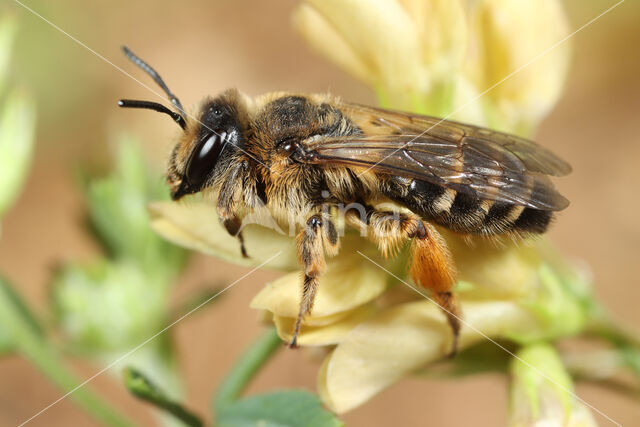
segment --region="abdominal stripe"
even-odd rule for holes
[[[471,194],[450,189],[424,181],[416,180],[408,182],[392,178],[386,191],[386,196],[410,209],[427,221],[443,226],[457,232],[487,235],[503,234],[510,231],[540,233],[545,231],[552,217],[552,212],[539,210],[514,204],[508,202],[483,199]]]

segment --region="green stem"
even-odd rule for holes
[[[620,359],[621,363],[635,375],[636,379],[640,379],[640,338],[635,334],[620,326],[616,325],[605,310],[598,306],[592,309],[591,319],[585,332],[589,335],[608,341],[611,345],[615,347]]]
[[[220,386],[214,402],[215,410],[218,412],[227,405],[237,399],[256,373],[270,358],[274,354],[276,350],[282,347],[282,342],[274,328],[270,328],[267,332],[251,345],[251,346],[240,358],[235,364],[231,371],[227,375]]]
[[[200,427],[204,424],[199,417],[188,410],[178,403],[168,398],[167,394],[156,385],[138,370],[132,367],[129,367],[124,370],[124,378],[126,386],[132,394],[140,399],[150,403],[159,409],[168,413],[182,421],[185,425],[195,427]]]
[[[85,387],[76,388],[80,382],[75,375],[66,368],[61,358],[42,334],[33,315],[8,283],[0,277],[0,328],[4,327],[12,349],[33,363],[46,377],[63,390],[68,391],[74,391],[68,396],[98,420],[109,426],[126,426],[133,424],[114,410],[98,396]]]
[[[592,318],[587,328],[586,332],[589,334],[594,335],[603,339],[618,347],[631,347],[640,348],[640,339],[632,333],[622,327],[615,324],[606,313],[601,312],[597,312]]]
[[[67,369],[56,353],[43,341],[38,341],[28,338],[20,340],[19,351],[43,373],[50,380],[62,390],[72,392],[69,397],[90,414],[98,420],[109,426],[129,426],[133,424],[112,408],[97,395],[85,387],[82,386],[76,389],[80,383],[77,377]]]

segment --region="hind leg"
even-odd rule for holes
[[[434,302],[438,304],[445,314],[453,333],[451,355],[456,354],[460,327],[461,316],[455,296],[451,290],[456,281],[456,269],[449,250],[444,239],[432,225],[422,220],[418,215],[393,212],[387,212],[371,210],[367,215],[366,224],[354,215],[349,218],[351,224],[359,227],[367,226],[369,237],[377,244],[385,256],[393,254],[401,243],[407,240],[411,240],[411,250],[410,273],[414,282],[418,285],[430,291]]]
[[[455,295],[450,291],[456,282],[456,270],[449,250],[443,238],[431,224],[422,222],[424,231],[413,238],[411,250],[411,264],[410,271],[414,282],[430,290],[435,301],[442,309],[453,332],[453,341],[450,355],[454,356],[457,351],[461,316]]]

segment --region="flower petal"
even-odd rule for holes
[[[348,312],[340,313],[342,318],[330,324],[317,326],[311,325],[306,321],[299,334],[297,340],[298,344],[304,346],[316,346],[333,345],[341,342],[348,333],[355,327],[369,318],[375,313],[376,309],[374,303],[369,303]],[[274,321],[279,335],[283,340],[287,342],[291,340],[295,322],[295,318],[274,315]]]
[[[312,324],[319,325],[327,323],[327,317],[346,312],[371,301],[383,293],[386,288],[387,276],[374,264],[352,250],[353,245],[364,242],[358,237],[346,237],[339,255],[328,260],[326,271],[320,276],[318,289],[312,312],[305,320],[304,324]],[[290,273],[265,286],[254,298],[251,303],[252,308],[268,310],[281,317],[296,318],[298,314],[301,294],[302,278],[301,273]]]
[[[315,9],[308,5],[303,3],[295,10],[292,18],[294,26],[297,30],[316,51],[330,59],[337,65],[351,74],[356,78],[369,85],[375,85],[376,81],[376,76],[370,65],[363,60],[344,39],[340,33],[333,27],[329,21]]]
[[[407,109],[412,107],[411,101],[413,94],[426,92],[429,85],[429,79],[422,62],[422,53],[416,25],[407,11],[396,0],[308,0],[307,3],[317,10],[336,30],[348,44],[377,75],[378,89],[384,89],[391,103],[396,107],[402,107],[401,102]]]
[[[393,307],[383,311],[350,331],[326,360],[318,380],[319,392],[325,404],[338,413],[343,413],[363,403],[382,390],[413,371],[444,356],[450,347],[451,333],[440,310],[432,302],[424,300]],[[513,302],[467,302],[462,303],[465,324],[461,330],[460,347],[464,348],[484,338],[467,324],[490,337],[497,337],[514,330],[535,328],[537,324],[532,315]]]
[[[487,127],[487,123],[480,93],[477,87],[463,74],[458,74],[455,84],[455,89],[452,101],[450,119],[483,127]]]
[[[465,12],[462,3],[458,0],[399,0],[415,22],[422,46],[423,60],[431,73],[442,78],[449,78],[453,77],[462,63],[467,47],[468,34]]]
[[[296,246],[293,238],[257,224],[250,224],[242,229],[245,244],[249,258],[243,258],[240,253],[240,248],[238,240],[229,234],[219,222],[215,207],[204,202],[191,201],[178,203],[166,201],[150,203],[151,227],[159,234],[168,240],[176,244],[230,261],[237,264],[252,266],[259,265],[280,252],[280,255],[268,263],[266,267],[276,269],[290,271],[299,269],[296,252]]]
[[[475,84],[481,91],[502,82],[485,95],[491,125],[502,130],[526,132],[536,125],[551,109],[561,93],[567,72],[569,59],[569,47],[567,43],[556,45],[568,35],[568,24],[560,2],[556,0],[482,0],[475,9],[474,20],[475,36],[471,39],[479,44],[473,48],[478,54],[475,60],[469,60],[469,76],[475,76]]]
[[[539,249],[534,242],[516,242],[507,240],[498,245],[494,242],[479,239],[470,244],[448,233],[447,240],[458,270],[458,280],[475,284],[473,291],[464,294],[468,297],[481,298],[517,298],[534,295],[539,288],[538,270],[542,262]]]

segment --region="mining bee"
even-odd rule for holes
[[[178,99],[154,70],[125,47],[125,55],[154,79],[169,97],[174,109],[149,101],[121,100],[120,107],[149,109],[170,115],[183,131],[169,158],[167,178],[174,201],[191,193],[206,192],[215,195],[218,217],[229,233],[239,238],[242,254],[247,256],[242,239],[241,226],[243,217],[254,208],[262,205],[278,222],[295,222],[298,255],[304,274],[299,312],[290,346],[295,347],[302,320],[312,309],[319,278],[325,266],[325,255],[333,256],[338,253],[339,235],[331,206],[357,205],[362,208],[346,211],[345,223],[364,230],[385,254],[392,254],[396,248],[407,240],[411,242],[410,272],[415,283],[429,290],[446,315],[454,335],[452,353],[456,348],[460,325],[460,312],[451,290],[456,280],[456,269],[447,245],[436,226],[467,236],[526,235],[545,232],[555,212],[568,207],[568,201],[556,191],[548,176],[561,176],[570,172],[570,166],[548,150],[526,139],[470,125],[435,118],[344,102],[332,95],[271,93],[253,99],[233,89],[204,101],[194,117],[188,116]],[[404,208],[402,213],[380,210],[377,206],[388,200]]]

